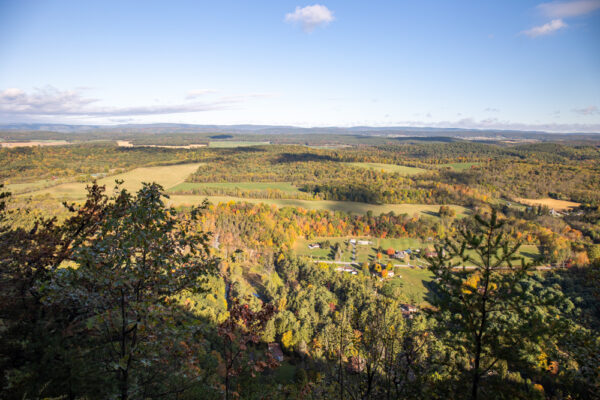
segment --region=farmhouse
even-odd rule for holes
[[[418,308],[416,306],[409,304],[406,303],[401,305],[401,309],[402,315],[406,318],[412,318],[412,314],[418,312]]]
[[[368,240],[358,240],[357,243],[359,245],[368,245],[372,244],[372,242]]]
[[[284,357],[283,354],[281,347],[279,343],[278,343],[273,342],[268,344],[268,350],[273,358],[278,361],[282,362]]]
[[[558,212],[553,208],[551,210],[550,208],[550,213],[552,216],[557,217],[562,216],[562,214]]]
[[[311,250],[319,248],[321,248],[321,245],[317,243],[313,243],[315,244],[310,244],[309,243],[308,248]]]
[[[357,271],[353,268],[349,266],[340,266],[335,268],[335,271],[349,273],[353,275],[357,275]]]
[[[405,251],[396,251],[393,255],[392,257],[396,259],[404,259],[408,253]]]

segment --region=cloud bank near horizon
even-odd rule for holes
[[[0,116],[4,121],[16,123],[32,123],[36,122],[49,123],[84,123],[93,120],[110,124],[126,122],[131,123],[141,122],[158,123],[165,122],[163,116],[200,113],[211,111],[240,109],[246,103],[256,99],[276,97],[274,93],[255,93],[224,95],[216,95],[219,91],[212,89],[189,90],[185,96],[186,100],[176,104],[156,105],[146,105],[126,107],[99,107],[100,99],[84,96],[84,89],[60,90],[51,86],[46,86],[29,92],[16,88],[0,90]],[[376,127],[391,127],[395,126],[445,128],[537,131],[552,132],[567,132],[600,133],[600,123],[587,123],[583,122],[571,123],[524,123],[492,118],[479,119],[471,117],[462,117],[457,120],[433,120],[428,112],[426,120],[398,120],[391,122],[388,114],[385,122],[368,122],[361,124]],[[570,111],[582,118],[593,118],[600,114],[600,109],[595,104],[584,107],[573,107]],[[275,120],[252,122],[258,125],[296,125],[287,120]],[[332,126],[347,127],[351,125],[338,122],[320,124],[320,126]],[[486,112],[499,112],[499,109],[487,107]],[[295,124],[299,126],[310,126],[307,124]],[[205,101],[196,101],[200,97]],[[151,118],[156,115],[158,119]],[[231,124],[241,123],[237,121]]]
[[[269,97],[274,95],[267,93],[256,93],[228,95],[200,102],[193,100],[204,95],[216,93],[216,90],[191,90],[186,97],[188,101],[170,105],[155,105],[124,107],[102,107],[95,105],[100,99],[84,97],[81,89],[77,90],[60,90],[51,86],[41,87],[29,93],[17,88],[10,88],[0,91],[0,115],[16,117],[20,116],[27,117],[76,117],[80,118],[91,117],[125,117],[151,115],[178,114],[230,109],[252,98]]]

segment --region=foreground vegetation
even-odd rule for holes
[[[462,225],[461,236],[452,237],[430,262],[434,280],[428,283],[427,300],[436,307],[416,314],[404,305],[397,281],[372,279],[370,269],[353,276],[298,259],[286,251],[263,263],[262,292],[254,296],[246,294],[239,271],[244,255],[237,252],[220,259],[201,225],[211,213],[207,208],[181,212],[165,207],[160,185],[151,184],[132,195],[124,189],[109,199],[98,186],[91,187],[85,205],[69,207],[71,216],[62,223],[42,218],[34,222],[33,230],[13,226],[2,195],[1,270],[2,360],[4,397],[139,398],[262,398],[266,396],[303,398],[448,398],[588,398],[598,390],[597,355],[600,348],[597,311],[582,299],[571,298],[573,291],[593,294],[598,288],[597,266],[565,274],[536,274],[514,261],[518,246],[493,212],[490,219],[478,218],[479,225]],[[475,261],[477,270],[459,272],[451,271],[455,255]],[[283,347],[288,364],[280,366],[281,358],[267,343]],[[515,266],[510,273],[496,269],[503,261]],[[291,368],[294,374],[277,374]],[[475,256],[465,255],[470,248]]]

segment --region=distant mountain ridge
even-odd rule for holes
[[[169,123],[145,124],[93,125],[46,124],[40,123],[16,123],[0,125],[0,138],[3,132],[10,136],[17,132],[43,133],[80,134],[88,133],[101,134],[105,133],[107,138],[113,138],[119,134],[150,134],[154,135],[183,133],[190,134],[225,133],[243,135],[307,135],[318,134],[353,135],[379,137],[402,137],[406,136],[427,137],[448,137],[486,140],[534,139],[547,140],[582,138],[587,139],[600,139],[600,133],[552,133],[537,131],[504,130],[492,129],[474,129],[396,126],[384,127],[357,126],[353,127],[313,127],[307,128],[281,125],[204,125]]]

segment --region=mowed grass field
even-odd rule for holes
[[[404,175],[414,175],[425,172],[428,170],[418,168],[399,165],[379,163],[355,162],[346,163],[356,167],[370,169],[384,172],[389,173],[398,173]]]
[[[562,200],[552,199],[553,198],[531,199],[519,198],[515,200],[525,205],[536,206],[538,205],[542,206],[546,206],[551,209],[555,209],[557,211],[561,211],[569,209],[579,207],[580,203]]]
[[[186,182],[176,185],[168,190],[172,193],[191,191],[195,189],[204,188],[238,189],[243,190],[265,190],[269,189],[274,190],[278,190],[290,193],[299,192],[298,188],[287,182],[235,182],[213,183],[201,183]]]
[[[433,242],[424,242],[416,238],[378,238],[368,237],[366,238],[353,238],[358,239],[368,240],[373,243],[369,245],[362,245],[356,244],[356,262],[360,263],[367,262],[371,263],[378,262],[383,265],[390,263],[395,264],[405,264],[405,260],[401,260],[388,257],[384,250],[391,248],[397,251],[411,249],[411,250],[420,249],[434,249]],[[305,239],[298,239],[293,247],[296,254],[313,258],[317,260],[333,261],[331,248],[325,249],[320,248],[314,249],[309,249],[308,245],[312,243],[320,243],[328,239],[332,247],[338,242],[342,250],[342,255],[340,261],[349,262],[353,261],[352,256],[352,245],[348,245],[348,241],[351,237],[319,237],[311,240]],[[539,251],[536,245],[524,245],[520,247],[517,257],[522,257],[528,262],[534,262],[539,255]],[[409,261],[411,265],[425,265],[426,261],[422,258],[416,255],[412,255]],[[382,258],[378,260],[376,257],[378,248],[383,248]],[[477,260],[478,258],[473,251],[466,252]],[[466,266],[473,265],[472,263],[467,263]],[[516,265],[521,265],[517,261]]]
[[[268,141],[229,141],[224,140],[220,141],[209,141],[209,147],[218,148],[230,148],[242,147],[257,146],[268,145],[272,144]]]
[[[322,200],[318,201],[293,199],[254,199],[229,196],[176,195],[171,195],[170,203],[176,206],[185,205],[189,206],[201,204],[205,198],[214,204],[232,202],[262,203],[272,205],[279,207],[300,207],[306,209],[323,209],[331,211],[340,211],[358,214],[365,214],[370,210],[376,215],[392,211],[397,214],[405,214],[412,215],[417,214],[425,216],[436,217],[440,206],[436,205],[410,204],[388,204],[380,205],[342,201],[332,201]],[[471,212],[465,207],[451,205],[450,207],[456,211],[458,216],[464,216]]]
[[[416,268],[414,269],[402,268],[398,276],[387,281],[386,284],[391,286],[397,288],[401,296],[407,299],[411,304],[415,304],[419,306],[425,306],[429,304],[426,299],[427,293],[429,290],[426,285],[434,279],[433,275],[429,270]]]
[[[369,245],[362,245],[356,244],[356,262],[360,263],[367,262],[371,263],[376,261],[377,248],[381,247],[385,250],[389,248],[396,250],[416,249],[426,246],[419,239],[411,238],[384,238],[386,239],[367,237],[353,238],[359,240],[367,240],[373,243]],[[293,247],[296,254],[309,257],[316,259],[331,260],[331,249],[309,249],[308,245],[312,243],[319,243],[328,240],[332,246],[339,242],[342,250],[342,256],[340,261],[351,262],[353,246],[347,244],[350,237],[323,237],[310,240],[304,239],[298,239]],[[379,262],[385,264],[391,262],[394,264],[404,264],[404,260],[393,259],[389,258],[385,253]]]
[[[183,164],[164,166],[138,168],[128,172],[104,178],[97,181],[101,185],[106,185],[107,191],[111,191],[115,184],[115,180],[124,180],[122,187],[130,191],[136,191],[141,188],[143,182],[155,182],[167,189],[183,182],[187,177],[198,169],[203,164],[199,163]],[[48,188],[28,193],[28,195],[43,195],[47,194],[57,199],[76,200],[81,200],[85,198],[86,192],[86,187],[90,183],[83,183],[74,182],[62,184]]]
[[[36,190],[40,190],[53,185],[57,182],[50,180],[37,180],[37,181],[21,183],[9,184],[4,185],[6,189],[13,194],[19,194]]]

